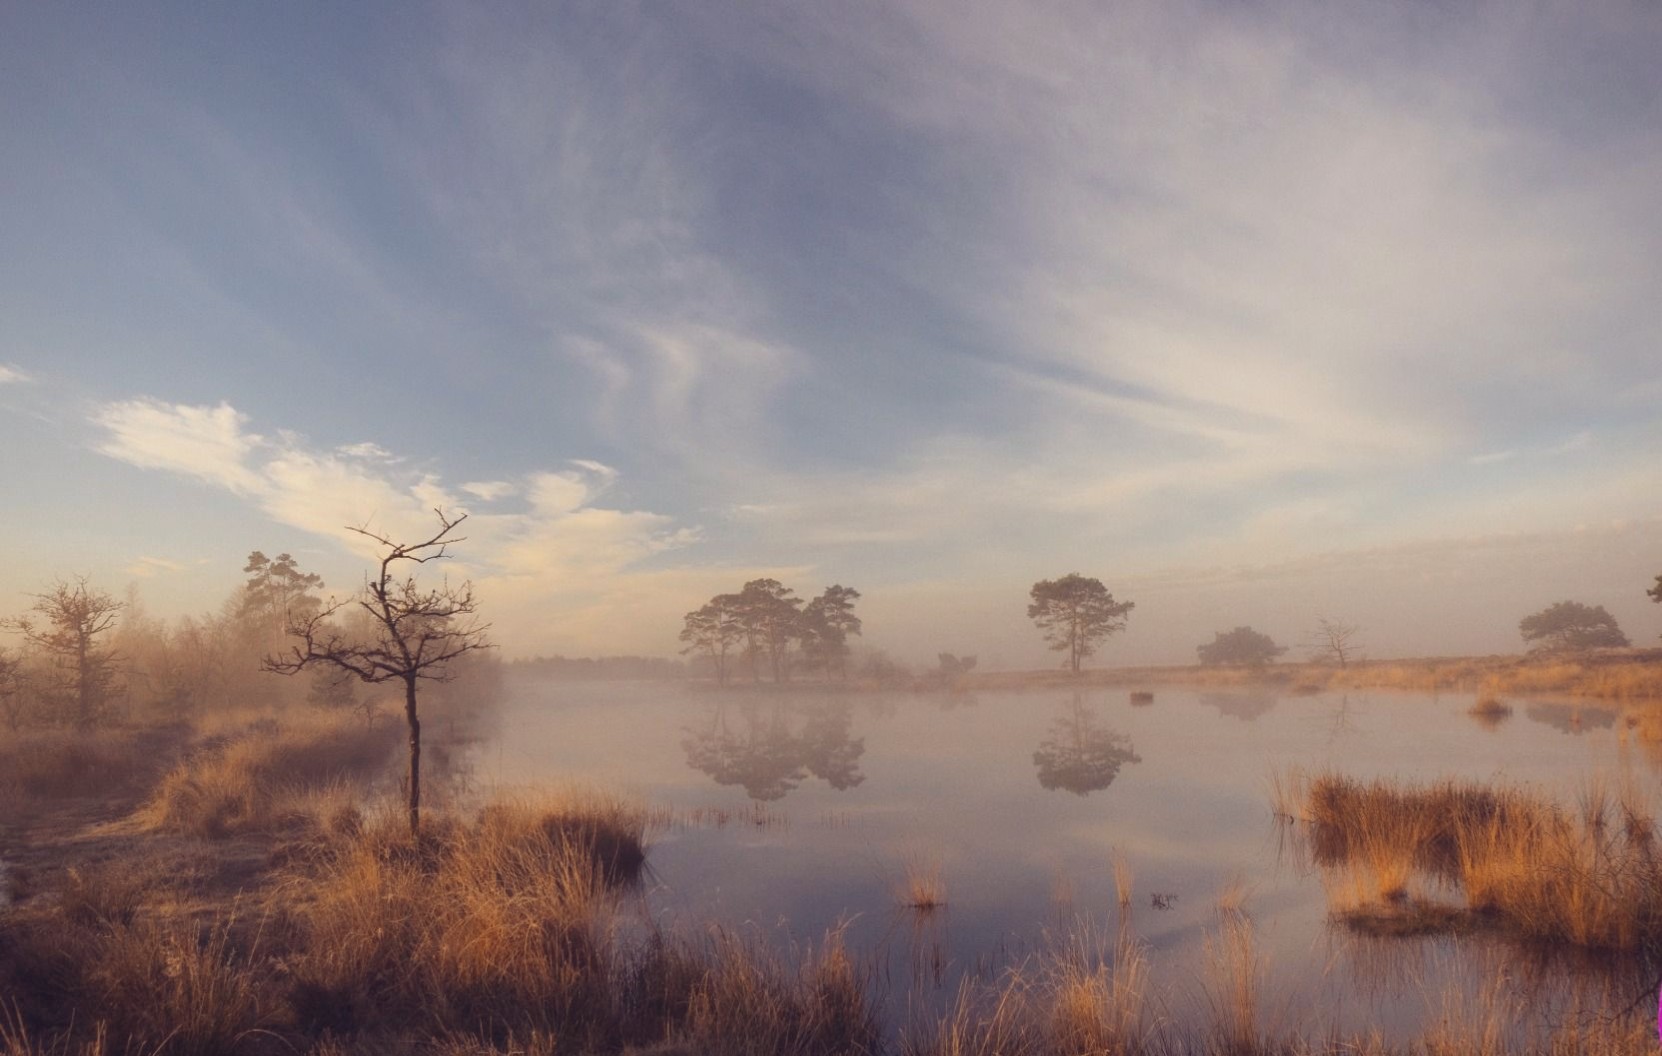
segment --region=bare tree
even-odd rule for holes
[[[453,586],[447,581],[434,590],[418,586],[413,571],[400,580],[397,575],[403,561],[418,565],[445,557],[450,544],[464,540],[451,534],[467,515],[452,519],[435,509],[441,527],[433,536],[419,543],[399,543],[361,527],[348,529],[375,542],[383,550],[378,570],[353,597],[340,601],[333,600],[310,614],[291,614],[287,633],[300,642],[285,653],[265,658],[264,669],[288,675],[319,664],[329,665],[369,683],[402,682],[405,693],[405,712],[409,734],[408,809],[412,835],[419,834],[421,729],[418,707],[418,684],[420,680],[446,681],[450,662],[469,652],[491,647],[484,637],[488,626],[478,622],[471,582]],[[331,618],[351,607],[366,615],[367,634],[350,634]]]
[[[106,593],[89,587],[85,576],[72,581],[59,580],[49,592],[36,595],[31,611],[44,618],[44,625],[25,616],[9,622],[23,637],[49,658],[56,675],[49,693],[65,704],[71,721],[80,728],[92,726],[105,717],[119,691],[119,656],[101,642],[101,637],[113,628],[124,605]]]
[[[1346,621],[1325,616],[1320,618],[1308,644],[1314,660],[1335,662],[1342,668],[1347,667],[1350,661],[1359,657],[1361,627]]]

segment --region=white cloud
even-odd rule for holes
[[[255,494],[263,489],[263,480],[248,467],[247,460],[264,442],[263,437],[243,431],[245,417],[225,402],[214,407],[173,405],[146,398],[108,403],[95,412],[94,421],[108,432],[99,449],[102,453],[140,467],[178,472],[244,494]]]
[[[504,481],[477,481],[463,483],[460,489],[483,502],[491,502],[507,497],[516,493],[518,489],[514,484]]]
[[[572,460],[568,469],[531,474],[521,482],[497,481],[462,484],[461,491],[483,500],[520,492],[528,498],[524,513],[469,512],[435,475],[400,471],[400,459],[373,444],[317,451],[293,433],[280,432],[270,439],[248,431],[246,418],[229,405],[199,407],[145,399],[106,404],[93,417],[108,435],[99,451],[135,466],[168,471],[210,482],[250,501],[274,520],[331,539],[366,558],[377,552],[375,545],[353,529],[364,528],[395,539],[425,538],[434,528],[433,507],[467,515],[465,544],[457,549],[453,572],[473,577],[482,592],[525,621],[517,625],[522,644],[546,644],[551,638],[579,651],[615,651],[596,628],[626,633],[621,641],[639,641],[642,626],[663,626],[667,644],[673,640],[674,621],[661,622],[658,607],[682,605],[682,598],[664,598],[640,586],[642,576],[655,583],[681,573],[635,570],[642,561],[690,545],[699,535],[662,514],[597,507],[594,503],[616,477],[616,470],[592,460]],[[142,558],[128,570],[142,576],[179,567],[162,559]],[[642,621],[637,611],[652,598],[653,621]],[[686,574],[700,583],[714,575],[701,572]]]
[[[384,448],[372,442],[365,441],[341,446],[336,449],[339,454],[352,458],[365,459],[376,459],[386,461],[392,461],[396,460],[392,454]]]
[[[29,376],[19,369],[0,362],[0,385],[22,383],[31,380]]]

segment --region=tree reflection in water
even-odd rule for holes
[[[812,775],[838,790],[852,789],[865,779],[857,764],[864,751],[864,738],[851,738],[852,710],[846,701],[794,702],[770,701],[717,702],[706,725],[685,729],[682,744],[690,766],[710,776],[718,785],[739,785],[754,800],[770,801],[782,798]]]
[[[1226,692],[1204,692],[1199,695],[1199,702],[1203,705],[1217,708],[1224,715],[1236,718],[1245,722],[1251,722],[1273,709],[1278,702],[1278,698],[1271,694]]]
[[[1040,784],[1046,789],[1064,789],[1081,796],[1106,788],[1111,784],[1124,764],[1142,762],[1127,738],[1102,726],[1094,710],[1087,708],[1080,693],[1074,693],[1070,702],[1052,725],[1050,736],[1040,743],[1033,756]]]

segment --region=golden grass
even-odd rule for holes
[[[1662,650],[1604,650],[1570,657],[1535,654],[1456,658],[1435,658],[1355,663],[1341,669],[1318,663],[1271,664],[1259,669],[1186,666],[1087,669],[1076,677],[1064,671],[976,671],[963,678],[967,689],[1151,685],[1171,684],[1209,686],[1278,685],[1296,693],[1368,688],[1475,693],[1485,690],[1496,695],[1547,693],[1621,701],[1662,700]]]
[[[0,982],[12,975],[3,992],[49,1022],[84,1016],[86,1037],[65,1033],[30,1041],[24,1015],[19,1011],[0,1042],[19,1052],[101,1052],[105,1039],[121,1041],[120,1051],[152,1053],[158,1056],[213,1056],[241,1051],[247,1042],[273,1022],[276,1009],[258,957],[237,948],[229,923],[202,928],[182,922],[120,921],[74,922],[62,917],[12,928],[5,938],[5,964],[0,964]]]
[[[1655,815],[1629,789],[1616,796],[1597,784],[1584,791],[1577,809],[1568,809],[1519,789],[1448,781],[1418,788],[1381,781],[1365,783],[1327,773],[1308,782],[1307,804],[1314,858],[1329,872],[1328,892],[1334,915],[1381,929],[1392,919],[1404,932],[1493,921],[1526,938],[1597,949],[1631,950],[1662,945],[1662,856],[1658,856]],[[1429,902],[1412,888],[1417,878],[1458,888],[1471,918]]]
[[[1211,1007],[1214,1038],[1213,1052],[1230,1056],[1253,1056],[1267,1049],[1265,1034],[1260,1022],[1260,1000],[1266,972],[1263,960],[1257,951],[1251,921],[1238,914],[1224,917],[1219,931],[1206,939],[1208,972],[1207,1000]]]
[[[1129,906],[1133,895],[1135,874],[1133,868],[1123,853],[1117,849],[1112,853],[1111,866],[1117,904],[1123,909]]]
[[[1250,893],[1244,873],[1238,870],[1227,876],[1216,898],[1216,908],[1221,915],[1234,915],[1242,913]]]
[[[692,1051],[710,1056],[748,1056],[753,1053],[838,1054],[876,1052],[880,1030],[869,1002],[865,976],[845,950],[839,936],[832,934],[819,950],[812,950],[792,963],[758,943],[722,930],[713,934],[703,970],[694,973],[687,999],[683,1036]]]
[[[947,890],[940,861],[936,859],[913,859],[906,862],[897,893],[897,898],[902,907],[922,913],[928,913],[944,908],[947,903]]]
[[[880,1050],[864,970],[832,935],[820,949],[783,955],[719,931],[698,940],[669,939],[653,924],[625,914],[629,891],[644,869],[647,811],[638,804],[582,789],[493,803],[471,818],[435,810],[420,840],[412,840],[394,803],[364,810],[337,787],[289,800],[286,871],[274,893],[280,909],[267,928],[227,920],[205,929],[159,918],[166,878],[146,873],[141,881],[110,870],[76,873],[59,900],[35,900],[25,915],[0,915],[0,992],[20,1010],[0,1035],[0,1056],[74,1056],[116,1038],[122,1054],[303,1051],[308,1038],[323,1052],[610,1052],[674,1042],[704,1055],[771,1050],[817,1056]]]
[[[1590,654],[1573,658],[1529,655],[1407,661],[1356,665],[1333,673],[1326,684],[1333,688],[1388,688],[1412,690],[1475,692],[1497,697],[1512,694],[1549,693],[1623,701],[1662,699],[1662,664],[1656,663],[1655,651],[1627,650]]]
[[[134,730],[111,730],[88,731],[44,730],[0,732],[0,802],[21,809],[40,799],[95,795],[124,786],[148,770],[148,760]]]
[[[445,816],[434,819],[419,846],[411,844],[394,809],[370,817],[357,837],[320,853],[321,861],[295,881],[306,912],[301,955],[292,959],[294,1007],[309,1031],[408,1030],[431,1036],[463,1025],[482,1038],[554,1036],[579,1051],[606,1051],[674,1036],[706,1054],[764,1051],[829,1054],[874,1048],[875,1030],[863,975],[834,935],[822,947],[790,960],[727,932],[714,932],[702,942],[675,941],[653,931],[643,944],[624,941],[617,920],[619,894],[640,871],[645,808],[596,793],[566,795],[491,805],[471,824]]]
[[[271,828],[291,804],[331,785],[374,777],[386,768],[401,731],[390,725],[371,730],[347,718],[314,716],[305,721],[265,720],[204,742],[159,782],[148,808],[148,819],[155,828],[215,838]]]
[[[524,800],[490,806],[472,825],[442,814],[431,817],[420,844],[411,843],[397,809],[375,811],[352,838],[324,847],[310,869],[292,881],[294,898],[309,908],[300,920],[302,953],[292,959],[294,1005],[301,1019],[317,1029],[388,1028],[413,1021],[434,1032],[451,1023],[485,1024],[498,1029],[584,1029],[612,1021],[610,966],[617,955],[609,921],[612,881],[643,861],[644,811],[615,803],[586,818],[579,803],[552,802],[542,807]]]
[[[111,1050],[105,1029],[99,1028],[91,1038],[78,1042],[61,1037],[48,1042],[37,1042],[27,1027],[19,1020],[11,1007],[0,1003],[0,1056],[110,1056]]]
[[[1053,939],[1044,952],[1008,970],[990,985],[965,981],[948,1011],[935,1021],[902,1036],[900,1051],[908,1056],[1048,1056],[1065,1053],[1141,1053],[1149,1050],[1153,1037],[1146,1011],[1148,964],[1143,948],[1123,936],[1108,944],[1087,925],[1062,940]]]

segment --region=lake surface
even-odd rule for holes
[[[1512,717],[1487,726],[1466,714],[1472,696],[1373,691],[1283,697],[1269,690],[1154,687],[1153,703],[1133,703],[1127,689],[868,694],[750,689],[725,694],[676,684],[575,684],[527,679],[513,682],[498,728],[467,758],[475,788],[493,792],[574,779],[630,792],[676,819],[653,834],[646,908],[672,927],[722,922],[779,945],[818,943],[828,929],[843,926],[848,946],[877,964],[877,986],[894,1016],[932,1015],[967,976],[989,976],[1086,920],[1111,937],[1122,928],[1147,947],[1158,1008],[1177,1020],[1207,1006],[1208,947],[1220,930],[1219,893],[1237,886],[1267,973],[1259,1005],[1266,1023],[1305,1030],[1380,1027],[1403,1037],[1441,1015],[1451,995],[1506,989],[1506,998],[1550,1015],[1591,988],[1633,986],[1628,966],[1598,957],[1550,965],[1497,938],[1361,939],[1328,922],[1322,876],[1302,857],[1296,831],[1271,815],[1271,777],[1291,766],[1421,781],[1453,776],[1518,782],[1571,802],[1591,778],[1633,782],[1652,798],[1659,790],[1656,760],[1624,738],[1612,708],[1565,701],[1516,701]],[[896,895],[909,863],[938,866],[948,906],[932,915],[903,909]],[[1118,908],[1111,863],[1117,853],[1135,873],[1129,908]]]

